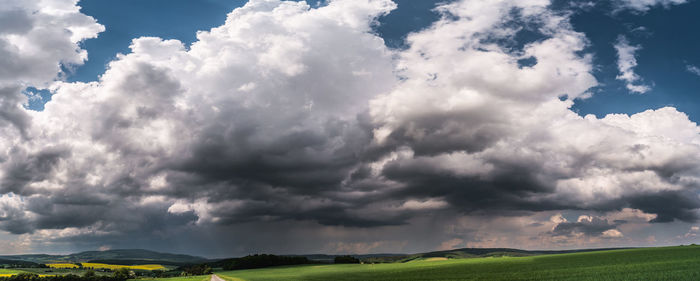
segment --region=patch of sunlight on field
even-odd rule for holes
[[[24,273],[25,271],[18,270],[14,269],[0,269],[0,277],[12,277],[10,276],[16,275],[20,273]]]
[[[11,269],[0,269],[0,277],[9,277],[20,274],[21,273],[32,273],[26,271]],[[41,277],[56,276],[54,275],[38,275]]]
[[[433,257],[431,258],[427,258],[422,261],[442,261],[449,260],[445,257]]]
[[[46,265],[52,268],[69,269],[76,268],[80,267],[78,265],[70,263],[51,263]]]
[[[677,247],[644,248],[521,257],[499,257],[456,259],[428,262],[418,262],[375,264],[333,265],[314,265],[275,267],[270,268],[216,272],[218,276],[228,281],[309,280],[332,280],[336,281],[355,280],[397,281],[402,280],[540,280],[595,281],[600,280],[615,281],[648,280],[684,280],[693,281],[700,280],[700,246],[683,246]]]
[[[82,263],[84,268],[103,269],[108,269],[113,270],[117,269],[124,268],[135,270],[163,270],[167,268],[159,264],[132,265],[117,265],[98,263]]]

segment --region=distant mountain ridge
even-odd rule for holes
[[[93,251],[88,251],[64,255],[29,254],[27,255],[10,255],[0,256],[0,259],[21,261],[39,263],[81,262],[98,261],[112,261],[122,263],[142,264],[146,263],[179,265],[203,263],[209,261],[205,258],[196,256],[166,253],[140,249],[119,249],[117,250]]]

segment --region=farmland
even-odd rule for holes
[[[217,272],[216,274],[227,281],[247,280],[251,281],[278,280],[700,280],[700,246],[672,247],[631,249],[519,257],[496,257],[438,260],[418,260],[402,263],[329,265],[311,265]]]
[[[91,269],[95,271],[95,274],[103,276],[112,276],[114,271],[121,268],[125,268],[137,272],[146,273],[143,275],[148,275],[148,272],[155,270],[167,271],[167,270],[175,268],[174,266],[165,266],[158,264],[128,265],[120,265],[100,263],[47,263],[48,268],[34,267],[36,268],[22,268],[0,269],[0,277],[8,277],[22,273],[29,273],[36,274],[40,276],[47,276],[66,275],[70,274],[77,275],[83,275],[87,270]],[[82,265],[81,268],[78,264]]]
[[[140,280],[147,281],[145,280],[152,281],[209,281],[210,279],[210,275],[203,275],[201,276],[188,276],[182,277],[162,278],[143,278],[138,280]]]
[[[50,267],[50,268],[67,269],[78,268],[79,266],[75,264],[71,263],[51,263],[46,265]]]
[[[23,272],[25,271],[13,269],[0,269],[0,277],[7,277],[18,274]]]
[[[82,263],[84,268],[99,269],[108,269],[113,270],[121,268],[126,268],[132,270],[164,270],[167,268],[162,265],[158,264],[130,265],[119,265],[99,263]]]

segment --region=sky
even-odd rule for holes
[[[0,0],[0,171],[0,253],[63,253],[101,249],[137,248],[223,258],[258,253],[288,254],[407,253],[470,247],[505,247],[527,249],[562,249],[696,244],[700,228],[700,128],[696,123],[700,118],[700,40],[694,27],[700,25],[700,2],[689,0],[607,0],[603,1],[513,0],[480,1],[344,0],[321,1],[235,0]]]

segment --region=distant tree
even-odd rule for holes
[[[31,273],[20,273],[17,275],[13,276],[13,280],[16,281],[35,281],[40,280],[40,279],[39,275]]]
[[[183,271],[184,275],[207,275],[212,273],[212,268],[209,266],[205,264],[199,264],[201,265],[196,265],[184,268]]]
[[[128,269],[126,268],[120,268],[116,270],[115,269],[113,277],[118,280],[125,280],[129,279],[130,275],[130,273]]]
[[[158,278],[163,278],[165,274],[164,273],[162,270],[154,270],[150,272],[151,277]]]
[[[347,255],[345,256],[338,256],[334,258],[334,263],[339,264],[359,264],[360,262],[360,260],[354,257]]]
[[[269,267],[274,266],[306,264],[311,262],[305,257],[300,257],[280,256],[264,254],[258,255],[257,254],[239,258],[231,259],[226,261],[222,266],[224,270],[248,269]]]
[[[91,270],[87,270],[83,275],[84,278],[94,278],[96,275],[95,271]]]

